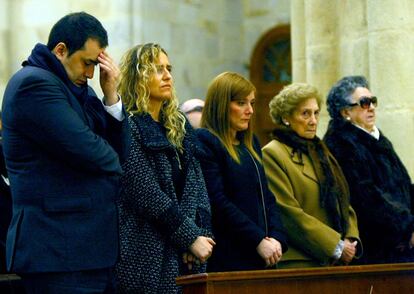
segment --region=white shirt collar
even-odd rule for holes
[[[353,125],[369,134],[375,138],[377,140],[379,140],[380,134],[379,130],[378,129],[374,124],[373,128],[374,129],[370,132],[356,124],[353,124]]]

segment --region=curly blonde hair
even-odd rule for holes
[[[118,87],[118,92],[121,96],[125,105],[127,111],[133,115],[147,114],[149,105],[150,96],[149,83],[153,75],[157,71],[155,63],[158,59],[160,54],[163,53],[168,56],[165,50],[158,44],[152,43],[148,43],[143,45],[138,45],[128,50],[122,58],[120,67],[121,71],[121,80]],[[186,120],[184,116],[178,109],[178,100],[175,93],[175,89],[173,86],[171,99],[164,101],[160,111],[160,121],[167,130],[167,137],[168,141],[182,152],[183,144],[182,144],[185,134],[185,124]]]
[[[294,111],[298,106],[301,103],[306,100],[311,98],[315,98],[320,109],[322,102],[321,96],[316,87],[305,83],[294,83],[284,87],[277,95],[273,97],[269,104],[270,114],[273,122],[280,127],[280,126],[284,126],[283,119],[292,115]]]

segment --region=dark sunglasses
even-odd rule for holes
[[[350,106],[355,106],[359,105],[361,108],[365,109],[369,109],[371,104],[373,104],[376,108],[378,104],[378,100],[376,96],[368,97],[363,97],[365,96],[361,97],[359,101],[355,103],[349,104],[347,105]]]

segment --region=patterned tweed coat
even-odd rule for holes
[[[194,155],[196,151],[191,127],[187,124],[187,133],[183,142],[185,151],[181,158],[181,165],[184,170],[185,180],[182,194],[179,201],[177,197],[172,179],[171,158],[177,156],[175,148],[170,144],[160,126],[148,115],[130,116],[131,136],[131,145],[129,157],[123,166],[124,174],[122,179],[123,189],[119,203],[120,229],[120,259],[116,269],[121,293],[180,293],[181,289],[175,285],[175,278],[180,275],[189,273],[182,263],[182,255],[198,236],[211,236],[211,212],[206,188],[200,166]],[[195,268],[192,273],[205,271],[205,266]]]

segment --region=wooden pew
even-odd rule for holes
[[[247,271],[235,272],[209,273],[193,275],[183,276],[176,279],[177,284],[183,286],[183,294],[245,294],[249,293],[256,294],[272,293],[303,294],[348,293],[347,294],[374,294],[382,293],[399,294],[414,293],[414,263],[403,263],[399,264],[387,264],[356,266],[346,266],[274,270]]]

